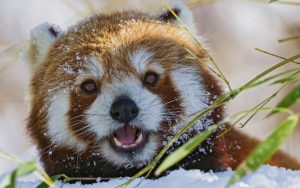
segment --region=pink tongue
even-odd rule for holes
[[[136,138],[136,129],[130,126],[126,125],[124,126],[123,127],[119,129],[115,132],[116,134],[117,139],[124,145],[134,144],[133,143],[135,142]]]

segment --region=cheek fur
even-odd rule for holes
[[[85,148],[85,144],[81,142],[73,136],[72,131],[69,126],[68,116],[67,114],[69,110],[70,106],[69,94],[68,91],[64,90],[60,90],[53,95],[50,101],[50,103],[47,114],[48,122],[48,131],[47,129],[48,134],[52,140],[52,142],[56,143],[56,144],[73,148],[75,148],[80,151],[84,150]]]
[[[174,127],[174,131],[177,132],[182,126],[186,124],[194,118],[197,114],[196,113],[208,107],[209,101],[208,99],[210,94],[206,89],[204,85],[204,81],[200,72],[195,68],[190,66],[182,65],[177,65],[177,67],[172,71],[171,76],[175,86],[178,93],[181,97],[181,104],[183,109],[185,109],[184,121]],[[196,124],[191,128],[199,132],[203,131],[208,125],[212,124],[212,121],[208,118],[204,117],[204,118],[196,122]],[[196,114],[194,115],[191,116],[191,114]]]
[[[140,92],[138,91],[135,93],[131,94],[133,98],[136,102],[140,111],[138,116],[135,120],[140,121],[143,127],[141,127],[149,131],[153,131],[155,132],[159,130],[160,124],[163,119],[163,113],[164,111],[163,102],[160,97],[156,94],[154,94],[149,91],[145,88],[141,86]]]
[[[161,123],[161,130],[163,131],[162,136],[167,135],[169,134],[172,127],[174,125],[183,117],[185,111],[182,105],[181,106],[182,101],[182,97],[175,86],[173,81],[170,76],[169,77],[168,75],[163,78],[162,79],[156,87],[150,89],[151,92],[158,95],[160,98],[162,102],[163,108],[163,120]]]
[[[207,107],[208,101],[208,94],[203,85],[202,86],[203,81],[201,77],[199,72],[190,67],[185,66],[181,65],[183,66],[178,66],[171,74],[172,79],[177,90],[182,98],[182,105],[186,110],[185,114],[189,115],[198,111],[202,110]]]
[[[95,100],[97,96],[97,94],[91,95],[92,96],[87,96],[82,93],[78,91],[72,91],[69,97],[71,102],[69,112],[68,110],[68,115],[69,127],[72,134],[75,137],[88,145],[95,141],[95,133],[90,129],[91,125],[86,121],[86,117],[85,113]]]
[[[95,100],[88,109],[84,112],[84,116],[86,117],[86,121],[90,126],[89,128],[95,132],[98,141],[99,140],[104,139],[109,135],[111,134],[113,130],[114,124],[110,116],[109,109],[110,111],[110,105],[113,101],[112,102],[112,98],[107,98],[105,94],[104,93],[106,92],[101,92],[101,94],[97,96]]]

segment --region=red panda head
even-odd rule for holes
[[[91,155],[96,156],[92,159],[104,162],[119,168],[130,165],[135,167],[146,163],[154,157],[158,152],[177,131],[194,116],[188,116],[206,108],[213,99],[222,92],[214,76],[210,72],[206,65],[207,55],[194,39],[179,25],[174,17],[168,12],[157,15],[151,15],[132,11],[115,13],[110,15],[97,15],[75,26],[64,32],[48,24],[43,24],[32,31],[32,39],[28,54],[28,58],[32,65],[33,73],[31,85],[32,100],[28,126],[29,133],[37,145],[46,168],[55,173],[64,173],[63,168],[72,169],[72,164],[59,166],[60,162],[79,155],[87,162]],[[222,111],[210,113],[207,118],[199,121],[189,132],[197,133],[221,118]],[[186,7],[179,6],[174,9],[181,19],[187,20],[193,31],[192,20]]]

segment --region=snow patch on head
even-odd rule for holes
[[[72,75],[75,74],[75,71],[71,65],[70,66],[67,62],[61,65],[58,66],[68,75]]]

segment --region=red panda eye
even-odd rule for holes
[[[90,95],[96,92],[97,91],[97,87],[95,81],[93,80],[87,80],[83,82],[80,87],[83,92],[88,95]]]
[[[143,80],[144,85],[152,87],[154,87],[157,83],[159,79],[159,75],[157,73],[153,72],[150,72],[146,73],[146,74],[144,78],[144,82]]]

